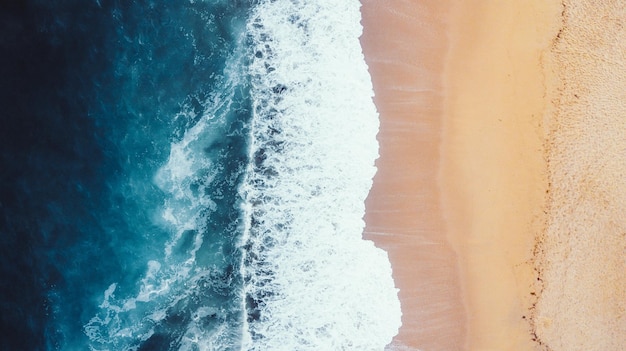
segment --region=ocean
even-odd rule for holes
[[[0,350],[260,350],[383,350],[400,327],[400,308],[387,254],[362,238],[364,203],[376,171],[378,116],[372,100],[373,90],[358,40],[361,30],[358,0],[188,0],[182,1],[28,0],[0,3],[0,331]]]

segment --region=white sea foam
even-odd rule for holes
[[[250,69],[254,113],[251,130],[250,169],[241,190],[246,202],[244,208],[249,219],[243,242],[247,254],[242,266],[246,279],[245,292],[248,296],[249,336],[245,349],[262,351],[299,350],[382,350],[399,329],[401,312],[387,254],[362,238],[364,205],[375,172],[374,161],[378,156],[377,142],[378,116],[371,98],[373,91],[358,39],[361,33],[359,5],[358,0],[276,0],[262,2],[255,7],[247,26],[252,47]]]

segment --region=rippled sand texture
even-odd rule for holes
[[[537,265],[543,287],[535,315],[536,333],[546,350],[626,350],[626,84],[626,1],[565,1],[563,9],[563,26],[554,42],[549,58],[552,64],[550,95],[554,110],[546,116],[547,142],[550,182],[548,224],[545,234],[539,240]]]

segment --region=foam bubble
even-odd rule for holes
[[[254,112],[251,131],[250,164],[247,178],[241,190],[247,202],[244,208],[249,218],[243,245],[247,253],[242,265],[245,274],[249,333],[246,347],[250,350],[382,350],[396,333],[400,324],[400,306],[391,276],[391,267],[385,252],[376,248],[371,242],[362,240],[364,205],[375,172],[374,161],[378,156],[377,134],[378,116],[372,101],[373,91],[358,39],[361,33],[359,1],[308,0],[304,1],[277,0],[261,2],[254,10],[247,26],[252,46],[250,69]]]

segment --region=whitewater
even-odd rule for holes
[[[397,332],[400,308],[391,276],[391,269],[386,253],[374,247],[372,242],[362,240],[364,205],[375,171],[374,162],[378,155],[378,116],[372,101],[372,87],[358,40],[361,33],[359,1],[285,1],[265,1],[255,7],[247,24],[247,32],[252,46],[249,70],[253,108],[251,131],[250,160],[242,190],[247,223],[243,238],[245,254],[242,264],[247,305],[249,337],[246,344],[247,350],[382,350]]]
[[[360,2],[355,0],[191,0],[175,2],[141,0],[130,2],[68,0],[61,2],[30,0],[23,6],[7,6],[0,14],[0,23],[8,39],[0,41],[0,67],[10,85],[3,85],[2,104],[7,107],[0,133],[0,229],[1,319],[0,349],[123,351],[230,351],[383,350],[400,328],[400,306],[387,253],[363,238],[365,202],[376,172],[378,120],[371,81],[360,45]]]

